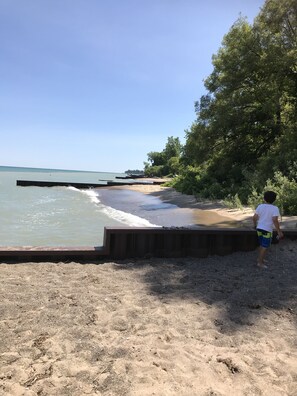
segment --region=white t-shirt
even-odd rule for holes
[[[257,228],[267,231],[272,232],[273,230],[273,222],[272,218],[275,217],[279,217],[280,215],[278,207],[274,205],[264,203],[266,204],[260,204],[256,209],[256,213],[259,217],[258,223],[257,224]]]

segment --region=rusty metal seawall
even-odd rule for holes
[[[255,231],[242,228],[230,228],[226,229],[218,228],[203,228],[199,229],[179,228],[139,228],[117,227],[105,227],[103,246],[95,247],[26,247],[22,248],[4,247],[0,248],[0,262],[68,262],[72,261],[83,262],[94,262],[106,260],[153,257],[206,257],[210,255],[226,255],[238,251],[248,251],[255,250],[258,244]],[[285,237],[293,240],[297,238],[297,230],[284,230]]]
[[[133,258],[142,257],[184,257],[188,256],[197,257],[206,257],[210,255],[225,255],[237,251],[248,251],[256,249],[257,245],[257,239],[255,231],[240,228],[229,229],[207,228],[200,229],[176,228],[172,227],[168,228],[112,228],[106,227],[104,246],[109,246],[109,257],[115,259]]]

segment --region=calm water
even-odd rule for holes
[[[61,171],[46,169],[0,167],[0,246],[100,246],[103,242],[104,226],[154,226],[151,222],[137,215],[114,208],[100,201],[100,189],[79,190],[72,187],[22,187],[16,186],[16,181],[21,179],[28,180],[54,181],[90,183],[105,183],[100,180],[115,180],[115,176],[123,176],[123,174],[95,172]]]

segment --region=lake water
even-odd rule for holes
[[[16,180],[30,180],[90,183],[105,183],[101,180],[115,180],[116,176],[124,176],[124,174],[118,173],[88,172],[78,171],[63,171],[51,169],[19,168],[0,166],[0,246],[102,246],[104,226],[125,226],[148,227],[156,225],[147,219],[135,214],[127,206],[127,211],[120,210],[100,201],[100,189],[91,189],[81,190],[71,187],[24,187],[16,186]]]

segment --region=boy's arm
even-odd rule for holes
[[[253,220],[254,228],[258,227],[257,226],[258,220],[259,220],[259,216],[256,212],[253,216]]]
[[[283,236],[283,234],[280,228],[280,225],[278,220],[278,216],[273,216],[272,218],[274,226],[276,230],[279,237],[280,238],[284,237]]]

